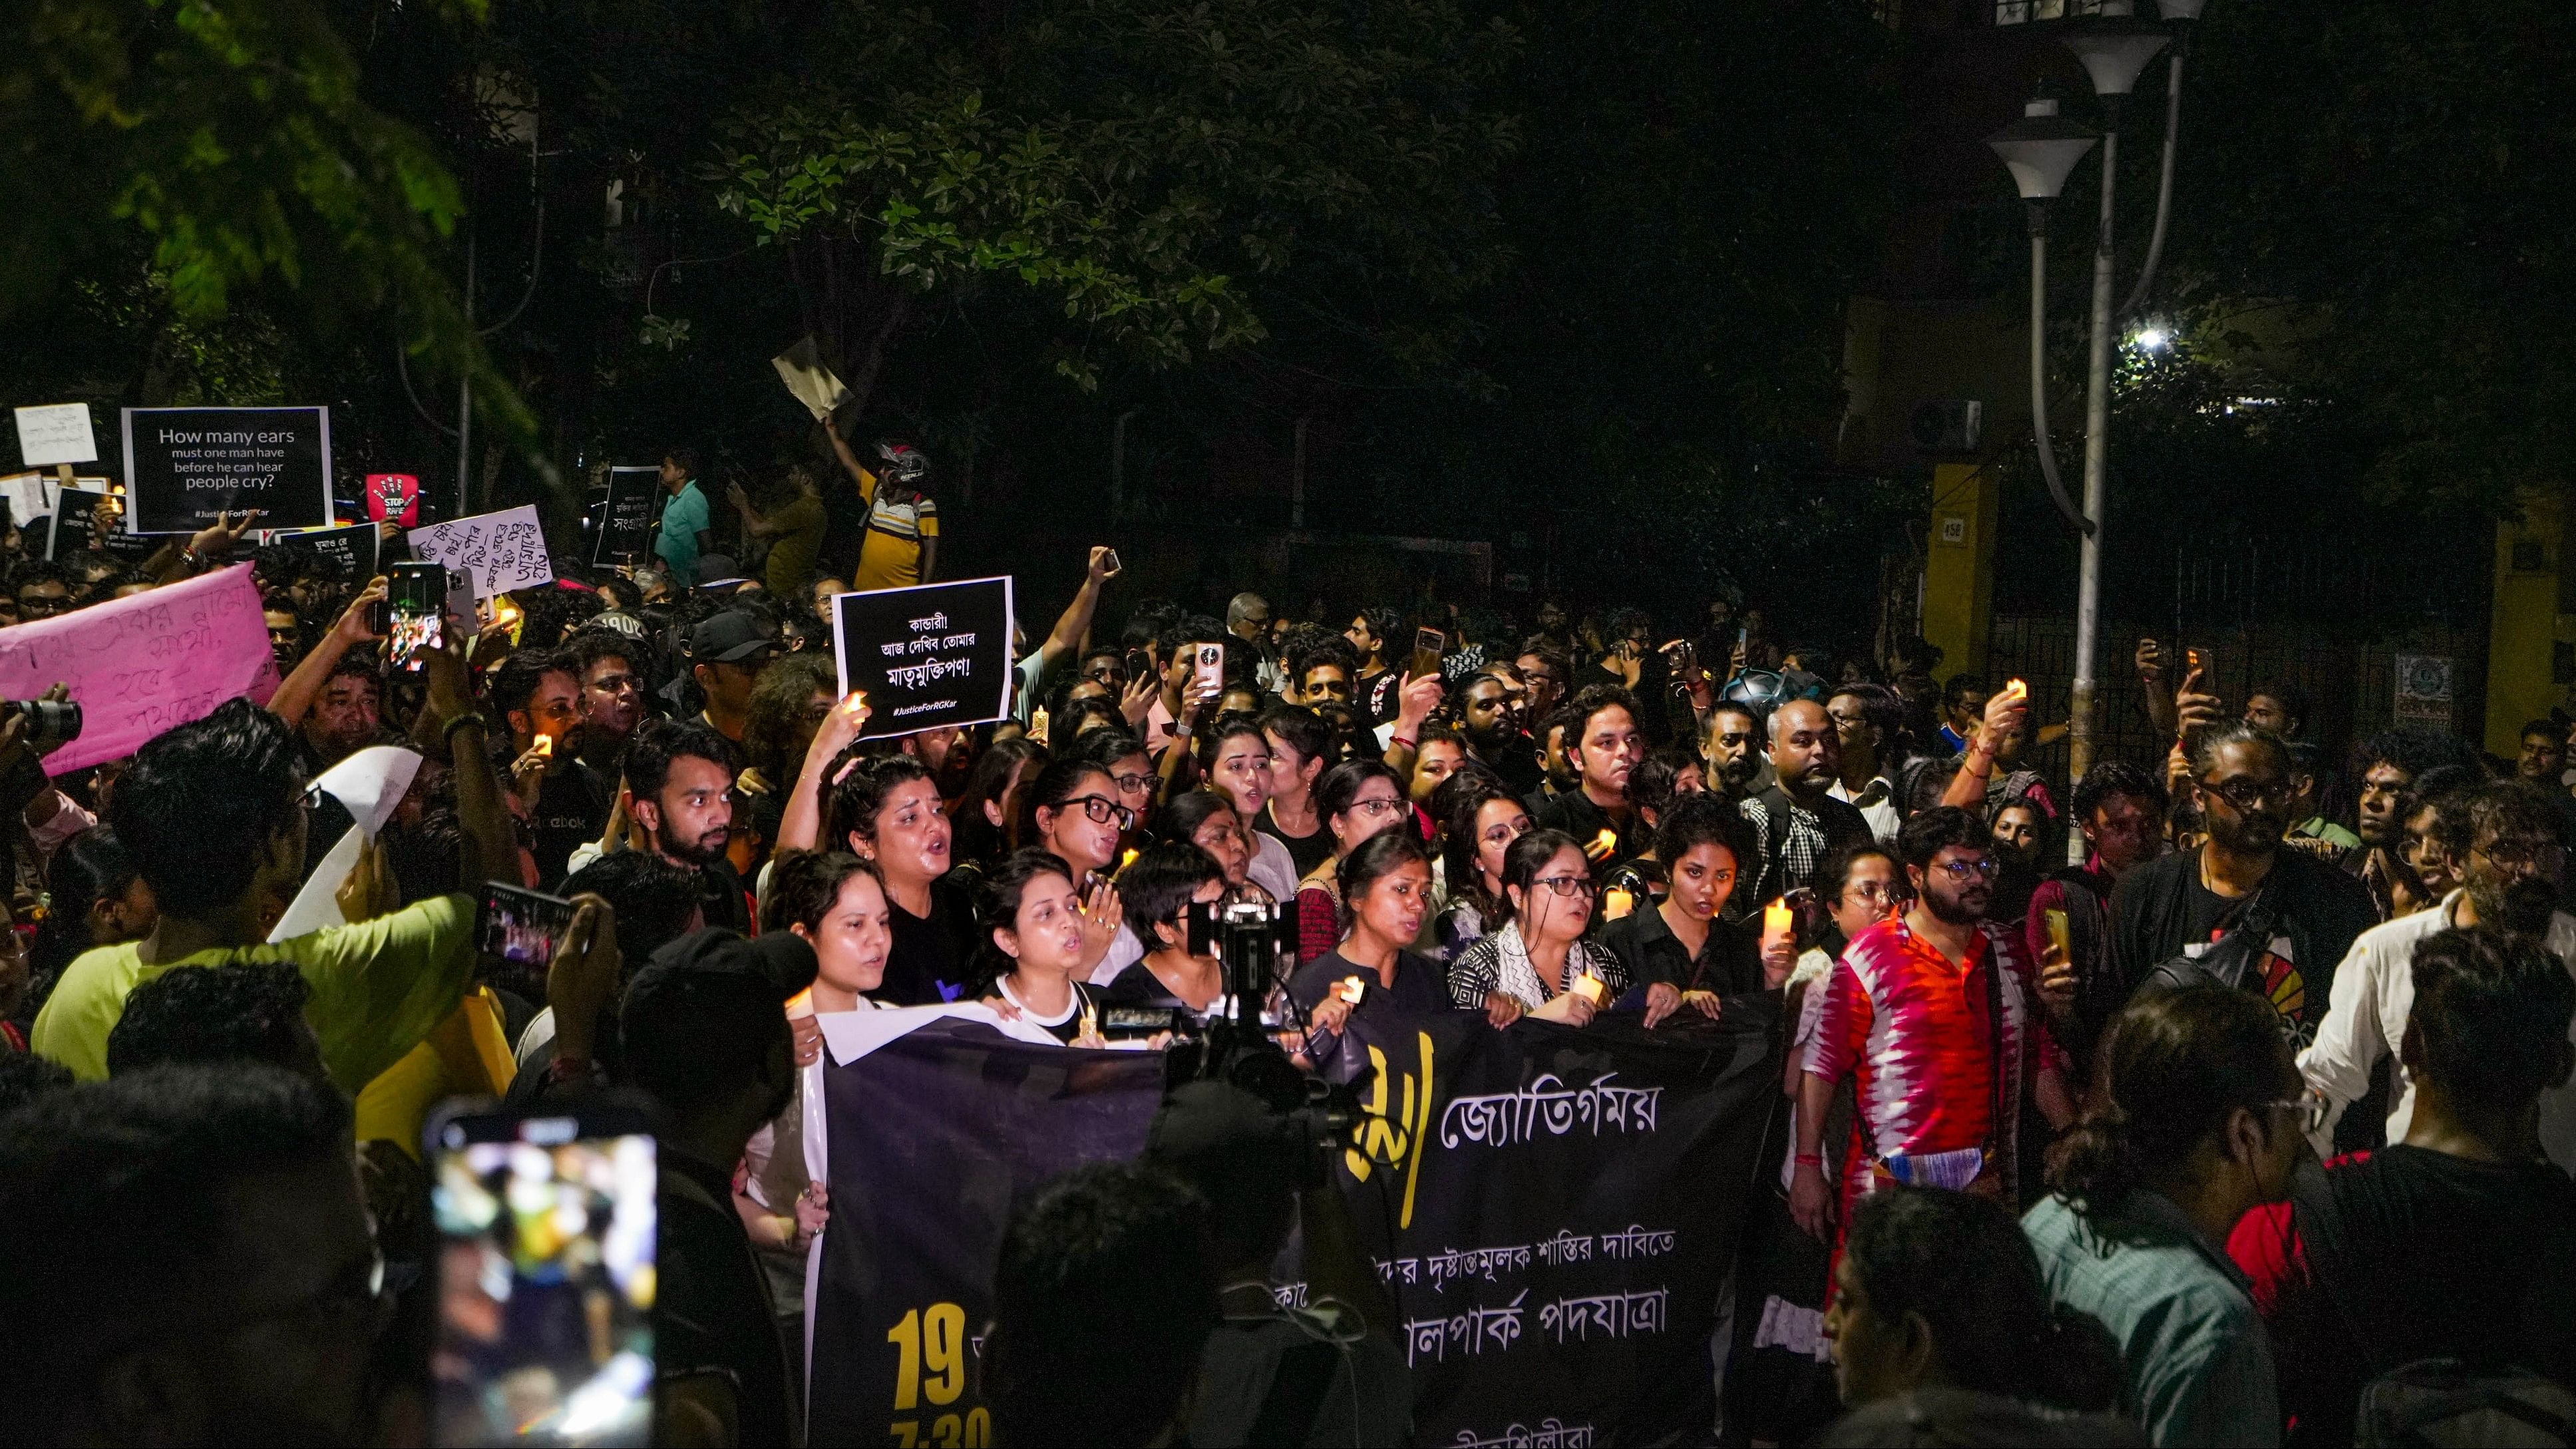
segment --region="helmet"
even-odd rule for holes
[[[930,469],[929,461],[920,451],[906,444],[886,440],[878,445],[878,453],[885,463],[884,473],[896,482],[914,486],[927,479]]]

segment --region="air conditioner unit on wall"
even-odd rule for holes
[[[1928,452],[1960,453],[1976,451],[1980,443],[1982,403],[1971,399],[1936,399],[1923,402],[1914,409],[1909,420],[1909,434],[1918,447]]]

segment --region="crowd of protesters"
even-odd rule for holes
[[[631,1092],[660,1114],[662,1362],[714,1369],[670,1381],[656,1412],[666,1442],[793,1442],[806,1261],[831,1207],[798,1151],[796,1071],[820,1052],[813,1014],[970,1002],[1073,1047],[1098,1045],[1110,1007],[1232,1011],[1219,963],[1191,948],[1191,908],[1246,899],[1295,909],[1295,962],[1266,1006],[1328,1058],[1356,1013],[1452,1010],[1579,1029],[1614,1013],[1660,1032],[1755,1009],[1776,1017],[1777,1127],[1713,1347],[1728,1442],[1894,1442],[1932,1426],[2029,1442],[2346,1443],[2384,1419],[2576,1413],[2576,1112],[2567,728],[2536,720],[2511,763],[2421,726],[2395,729],[2330,762],[2287,683],[2224,702],[2144,641],[2134,701],[2172,743],[2165,759],[2102,762],[2062,794],[2031,757],[2063,731],[2018,684],[1949,673],[1922,641],[1836,658],[1726,600],[1683,627],[1545,600],[1524,620],[1363,600],[1302,620],[1260,598],[1121,599],[1114,553],[1094,547],[1075,595],[1022,642],[1006,721],[865,740],[866,700],[839,697],[826,617],[832,595],[934,579],[939,528],[927,460],[893,444],[866,463],[835,435],[836,478],[791,468],[766,502],[726,490],[765,558],[720,554],[694,457],[672,453],[656,542],[642,563],[493,601],[417,662],[386,659],[378,581],[346,579],[229,521],[141,564],[28,558],[12,532],[5,623],[86,607],[248,557],[282,682],[264,706],[237,699],[113,762],[49,779],[21,714],[0,727],[16,886],[0,988],[0,1374],[13,1386],[2,1436],[54,1440],[417,1439],[440,1371],[425,1349],[437,1291],[419,1141],[434,1102],[477,1091],[529,1110]],[[1144,1164],[1086,1169],[1029,1202],[1004,1243],[986,1370],[1003,1439],[1158,1442],[1245,1443],[1255,1416],[1192,1392],[1281,1309],[1236,1302],[1282,1240],[1290,1192],[1233,1205],[1223,1102],[1199,1135]],[[478,969],[474,899],[488,880],[565,896],[580,909],[548,968],[517,983]],[[1403,1435],[1401,1354],[1344,1363],[1324,1441]],[[339,880],[314,877],[355,819],[334,773],[400,753],[408,784]],[[1394,1333],[1361,1270],[1306,1329],[1342,1343]],[[345,924],[277,935],[316,889]],[[1303,1200],[1309,1254],[1330,1222],[1329,1191]]]

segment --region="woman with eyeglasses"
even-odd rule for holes
[[[1626,968],[1613,954],[1585,946],[1581,938],[1590,920],[1596,889],[1580,844],[1562,831],[1536,830],[1515,841],[1506,852],[1501,884],[1507,914],[1501,930],[1474,943],[1450,964],[1449,985],[1453,1001],[1461,1008],[1483,1011],[1497,1028],[1525,1015],[1578,1027],[1590,1023],[1600,1006],[1623,996],[1631,982]]]
[[[1025,826],[1020,835],[1062,862],[1078,886],[1086,927],[1082,979],[1104,986],[1142,955],[1131,934],[1124,932],[1116,885],[1108,877],[1118,861],[1121,838],[1134,822],[1108,773],[1097,765],[1075,758],[1060,758],[1048,764],[1022,792]]]
[[[1153,806],[1160,781],[1143,743],[1123,729],[1091,732],[1072,744],[1065,756],[1086,761],[1106,772],[1113,786],[1113,797],[1130,813],[1131,829],[1145,821]],[[1127,845],[1141,844],[1131,836]]]
[[[1339,941],[1342,900],[1338,872],[1339,863],[1365,840],[1406,822],[1409,807],[1403,785],[1393,770],[1377,759],[1348,760],[1327,770],[1314,786],[1315,808],[1333,842],[1331,855],[1298,883],[1297,902],[1299,917],[1298,961],[1301,966],[1330,952]]]
[[[1510,845],[1534,827],[1523,801],[1491,776],[1480,773],[1446,782],[1434,799],[1444,794],[1442,845],[1443,881],[1447,899],[1433,922],[1434,956],[1445,967],[1504,918],[1502,871]]]

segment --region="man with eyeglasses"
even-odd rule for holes
[[[2054,1128],[2073,1121],[2073,1105],[2040,1022],[2029,1008],[2025,972],[2010,931],[1985,920],[1996,870],[1984,822],[1960,807],[1940,806],[1916,813],[1900,832],[1898,849],[1915,902],[1905,914],[1863,929],[1828,970],[1821,1012],[1800,1080],[1790,1214],[1806,1232],[1832,1243],[1859,1198],[1900,1183],[1970,1190],[2017,1207],[2017,1133],[2025,1090]],[[1847,1075],[1855,1081],[1854,1139],[1837,1186],[1827,1180],[1822,1136],[1836,1089]]]
[[[75,605],[72,574],[60,564],[51,560],[32,560],[20,565],[14,591],[20,622],[32,622],[68,613]]]
[[[593,627],[577,632],[570,643],[581,681],[581,727],[575,736],[579,758],[607,779],[614,779],[627,740],[646,717],[648,702],[645,677],[635,660],[640,646],[610,629]]]
[[[2114,889],[2110,907],[2110,968],[2125,992],[2134,994],[2152,978],[2167,987],[2200,979],[2219,979],[2269,1000],[2293,1049],[2308,1046],[2326,1009],[2336,969],[2359,934],[2377,921],[2362,883],[2284,843],[2296,798],[2288,749],[2276,735],[2239,723],[2204,731],[2193,744],[2191,787],[2206,833],[2200,849],[2167,856],[2130,872]]]
[[[2337,1121],[2350,1106],[2368,1095],[2372,1071],[2384,1057],[2396,1057],[2386,1124],[2387,1141],[2405,1141],[2414,1118],[2417,1091],[2413,1068],[2401,1053],[2416,998],[2411,966],[2424,940],[2455,927],[2487,926],[2539,943],[2564,966],[2576,973],[2576,918],[2555,908],[2558,878],[2565,865],[2550,797],[2525,782],[2497,780],[2447,794],[2434,805],[2430,835],[2459,872],[2460,884],[2433,907],[2373,927],[2359,934],[2335,973],[2329,1001],[2312,1045],[2298,1055],[2301,1074],[2327,1105],[2317,1138],[2320,1155],[2330,1155]],[[2562,1081],[2541,1092],[2538,1119],[2541,1146],[2561,1168],[2576,1169],[2576,1094]]]
[[[491,702],[509,730],[510,779],[533,828],[538,882],[549,890],[566,875],[571,852],[600,835],[612,809],[614,792],[607,780],[575,756],[583,721],[579,659],[565,650],[523,650],[506,658],[490,677]]]

